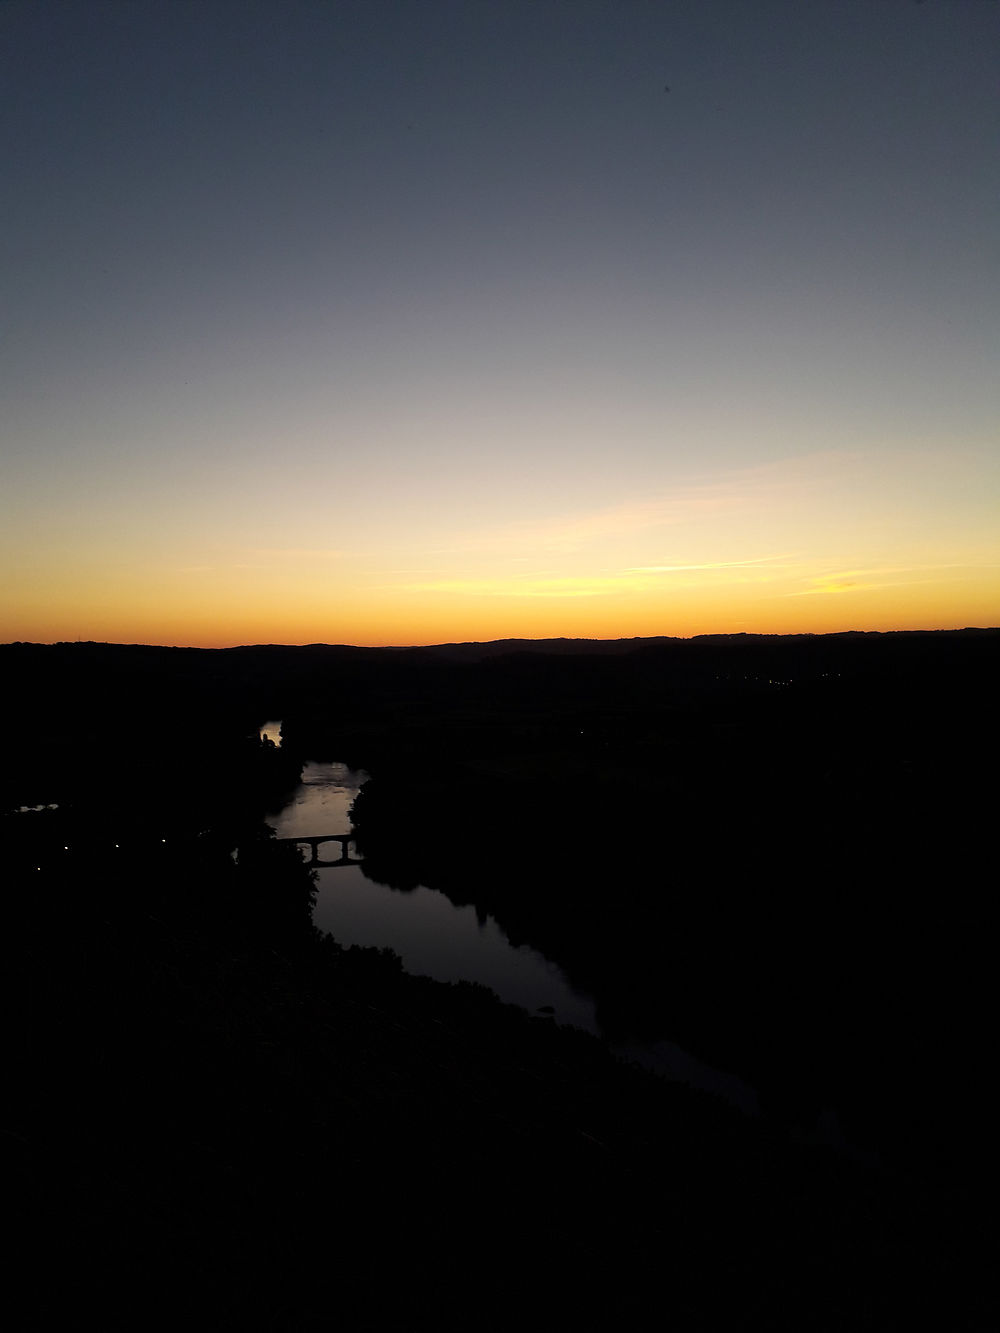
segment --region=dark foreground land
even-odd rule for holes
[[[560,1326],[827,1329],[995,1326],[993,944],[997,632],[955,634],[454,646],[438,650],[256,649],[210,652],[81,645],[0,647],[12,710],[3,775],[9,1093],[0,1123],[17,1245],[7,1256],[16,1326],[502,1327],[542,1321]],[[326,755],[366,766],[374,775],[355,811],[369,874],[401,888],[424,882],[493,913],[512,937],[534,943],[596,995],[607,1025],[669,1037],[757,1086],[765,1114],[749,1119],[715,1099],[615,1062],[596,1040],[500,1005],[486,991],[407,977],[387,953],[344,949],[310,929],[311,879],[293,851],[269,840],[260,815],[296,779],[301,759]],[[795,1131],[833,1105],[845,1132],[840,1147],[808,1146]],[[254,730],[265,717],[285,718],[283,749],[261,746]]]

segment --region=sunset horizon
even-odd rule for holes
[[[1000,306],[995,5],[684,1],[668,6],[431,3],[205,4],[5,4],[0,20],[11,76],[0,149],[10,196],[2,255],[4,415],[0,467],[0,640],[139,642],[204,646],[327,641],[379,646],[520,638],[886,631],[1000,624]]]
[[[904,625],[890,629],[849,627],[840,629],[779,631],[731,630],[707,630],[689,634],[657,633],[607,636],[563,634],[541,635],[502,635],[486,638],[465,638],[457,637],[418,641],[357,642],[342,639],[288,640],[261,639],[232,642],[206,642],[80,638],[72,639],[14,639],[1,646],[62,647],[75,645],[116,648],[187,649],[213,651],[266,648],[298,649],[323,648],[413,650],[428,648],[491,646],[501,644],[617,644],[651,642],[666,640],[684,643],[700,639],[753,638],[779,639],[841,637],[856,635],[946,635],[987,633],[1000,630],[1000,625],[968,623],[936,626]]]
[[[3,0],[0,174],[0,665],[12,701],[0,773],[5,918],[9,1305],[45,1328],[563,1330],[980,1328],[995,1326],[993,1145],[995,770],[1000,728],[1000,0]]]
[[[996,827],[1000,621],[1000,0],[4,0],[0,5],[0,667],[15,707],[5,729],[0,789],[8,989],[3,1133],[10,1232],[6,1305],[41,1329],[494,1330],[957,1330],[997,1327],[993,1216]]]

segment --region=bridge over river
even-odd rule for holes
[[[350,858],[349,848],[356,838],[352,832],[345,834],[319,835],[303,835],[275,839],[280,843],[307,845],[311,853],[307,865],[312,868],[332,868],[342,866],[362,864],[361,858]],[[331,842],[339,843],[341,851],[340,856],[337,860],[320,859],[320,846]]]
[[[80,855],[92,861],[99,856],[115,854],[132,863],[144,863],[158,854],[172,853],[178,848],[191,847],[209,834],[207,830],[196,837],[184,836],[162,837],[155,832],[139,831],[126,827],[115,834],[120,840],[112,842],[108,837],[74,830],[64,844],[60,836],[50,836],[41,841],[38,836],[16,840],[9,853],[5,847],[5,855],[18,864],[41,872],[44,865],[53,865],[58,860],[64,864]],[[355,833],[307,835],[277,838],[275,842],[298,844],[310,847],[310,856],[305,864],[318,869],[362,864],[362,858],[350,856],[350,848],[355,840]],[[323,859],[320,849],[326,843],[338,843],[339,855],[334,859]]]

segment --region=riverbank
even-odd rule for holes
[[[588,1328],[639,1327],[653,1315],[679,1328],[894,1328],[938,1303],[949,1327],[974,1327],[956,1292],[956,1264],[964,1303],[975,1294],[976,1258],[960,1203],[781,1139],[717,1101],[615,1062],[597,1041],[502,1005],[481,988],[409,978],[388,953],[345,949],[300,927],[311,887],[302,867],[265,839],[237,865],[215,857],[150,860],[139,897],[127,874],[64,879],[18,886],[23,911],[8,954],[24,1030],[14,1046],[5,1139],[18,1208],[35,1217],[34,1245],[49,1267],[24,1328],[99,1317],[103,1327],[174,1325],[381,1328],[509,1327],[529,1307],[548,1322]],[[233,899],[258,902],[258,910],[233,919]],[[286,907],[282,929],[269,908]]]

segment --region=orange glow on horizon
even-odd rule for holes
[[[266,643],[297,645],[323,643],[378,647],[509,639],[675,637],[732,633],[781,634],[950,629],[998,625],[996,588],[952,590],[946,601],[917,586],[888,595],[881,591],[778,598],[770,607],[742,602],[731,594],[710,599],[648,599],[605,596],[583,599],[511,599],[509,606],[497,607],[495,598],[462,597],[460,605],[432,605],[432,597],[366,607],[355,598],[345,599],[343,611],[310,611],[303,607],[231,608],[227,613],[208,604],[131,609],[106,606],[95,614],[46,614],[40,609],[12,626],[5,640],[48,642],[81,640],[217,648]]]
[[[221,647],[257,643],[334,643],[391,646],[502,639],[676,637],[735,632],[778,634],[990,626],[1000,623],[1000,544],[987,489],[979,496],[967,483],[980,461],[968,463],[964,507],[945,519],[934,508],[958,474],[954,457],[906,459],[913,494],[905,508],[881,465],[827,454],[676,483],[653,496],[561,512],[499,517],[455,494],[433,522],[387,493],[379,523],[336,524],[332,539],[304,545],[301,533],[326,530],[321,510],[303,520],[282,510],[265,545],[249,521],[201,522],[190,531],[172,532],[173,513],[149,510],[133,528],[112,538],[96,522],[70,539],[59,532],[34,559],[12,549],[20,577],[7,585],[0,635],[4,641],[94,641]],[[20,550],[33,550],[26,529]]]

